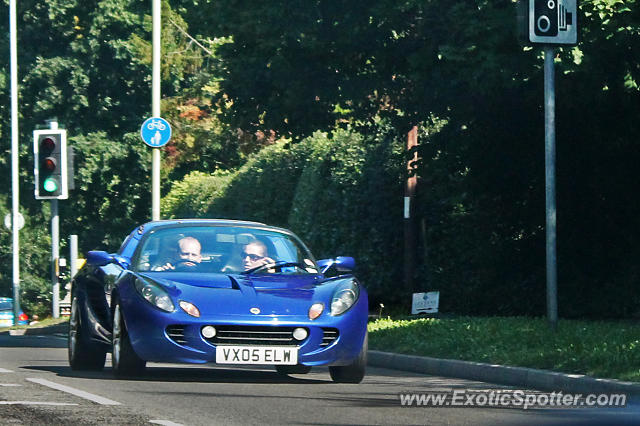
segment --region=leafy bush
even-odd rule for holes
[[[287,222],[299,177],[306,163],[310,145],[306,143],[292,144],[286,141],[282,141],[267,147],[250,158],[238,171],[232,178],[221,197],[210,199],[211,203],[206,212],[205,216],[258,221],[277,226],[288,226]]]
[[[122,141],[113,140],[102,132],[71,138],[75,151],[75,187],[69,200],[60,202],[60,216],[62,220],[61,235],[77,234],[81,251],[95,249],[116,250],[124,237],[138,224],[149,220],[151,215],[150,169],[151,163],[150,149],[141,143],[137,133],[126,134]]]
[[[182,181],[178,181],[173,184],[169,193],[161,200],[162,216],[168,218],[177,218],[204,217],[211,202],[219,197],[224,191],[226,187],[233,177],[233,173],[220,171],[210,175],[202,172],[195,171],[185,176]]]
[[[41,224],[47,222],[41,214],[32,215],[23,210],[23,215],[25,219],[25,226],[19,233],[20,253],[20,306],[31,318],[34,314],[41,315],[51,313],[51,289],[49,264],[51,241],[47,226],[42,228]],[[0,230],[0,296],[7,297],[13,297],[12,242],[12,232],[1,225]],[[0,216],[3,217],[10,212],[6,207],[7,196],[0,194]]]
[[[404,170],[402,152],[403,142],[395,139],[393,132],[381,125],[371,134],[364,136],[352,130],[337,130],[331,135],[317,133],[303,142],[314,147],[298,184],[288,222],[290,227],[304,239],[319,258],[346,255],[355,257],[358,268],[358,276],[368,288],[373,301],[380,300],[397,302],[407,293],[399,290],[397,284],[401,279],[403,261],[402,250],[402,178]]]

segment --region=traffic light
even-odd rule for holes
[[[34,164],[35,186],[35,199],[68,199],[68,193],[67,148],[66,141],[66,130],[58,129],[50,130],[36,130],[33,132],[34,136]]]

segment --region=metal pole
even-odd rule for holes
[[[544,82],[545,114],[545,176],[546,198],[546,258],[547,280],[547,314],[549,323],[552,329],[556,329],[558,320],[557,303],[557,264],[556,241],[556,205],[555,182],[555,156],[556,152],[555,129],[555,86],[554,63],[554,47],[544,46]]]
[[[152,17],[153,35],[152,33],[153,43],[152,86],[152,117],[161,117],[161,107],[160,103],[161,97],[160,73],[161,59],[161,0],[153,0]],[[153,148],[152,155],[152,220],[160,220],[160,177],[161,157],[159,148]]]
[[[19,214],[19,139],[18,116],[18,86],[17,63],[17,37],[16,14],[16,0],[10,0],[10,54],[11,94],[11,155],[12,177],[12,268],[13,274],[12,278],[13,296],[14,325],[18,324],[18,318],[20,310],[20,295],[19,230],[18,222]]]
[[[59,226],[58,203],[58,199],[51,199],[51,217],[52,253],[51,273],[51,277],[53,288],[52,309],[54,318],[59,318],[60,313],[59,306],[59,293],[58,270],[59,248]]]

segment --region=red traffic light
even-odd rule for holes
[[[56,145],[56,141],[52,138],[51,137],[47,137],[41,140],[41,150],[44,151],[52,151],[54,150]]]

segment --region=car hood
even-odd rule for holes
[[[145,276],[165,286],[179,299],[194,303],[200,311],[202,317],[221,315],[248,315],[257,308],[260,312],[254,315],[282,316],[295,315],[307,315],[311,304],[318,302],[327,303],[327,289],[321,276],[317,275],[284,275],[200,274],[185,274],[170,272],[168,273],[157,273]]]

